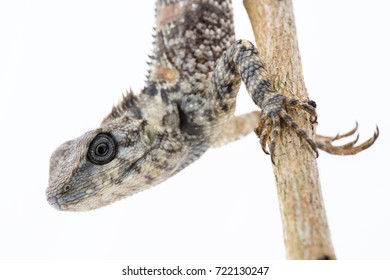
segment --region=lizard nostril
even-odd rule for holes
[[[72,187],[68,184],[66,184],[65,186],[64,184],[63,191],[66,192]]]

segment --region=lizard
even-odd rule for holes
[[[138,95],[129,90],[103,120],[98,128],[89,131],[77,138],[64,143],[55,150],[50,159],[49,185],[46,191],[47,200],[56,209],[66,211],[85,211],[102,207],[158,184],[177,173],[199,158],[210,148],[229,143],[257,129],[262,149],[273,159],[276,139],[283,125],[291,127],[318,157],[317,145],[325,151],[333,139],[324,137],[318,143],[299,127],[288,111],[289,107],[304,111],[311,122],[315,123],[317,119],[315,102],[310,100],[303,101],[285,96],[274,89],[267,74],[266,65],[261,59],[255,46],[247,40],[235,40],[232,5],[231,0],[157,0],[153,49],[145,86]],[[236,97],[242,80],[248,93],[260,110],[235,117]]]

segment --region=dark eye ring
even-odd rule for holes
[[[88,149],[87,158],[93,163],[98,165],[102,165],[107,163],[113,160],[116,154],[116,145],[111,135],[105,133],[101,133],[96,136],[91,142]]]

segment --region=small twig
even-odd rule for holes
[[[280,134],[275,149],[275,164],[273,168],[275,174],[284,233],[284,239],[288,259],[336,259],[331,240],[321,190],[316,160],[312,152],[289,128],[284,128]],[[292,2],[288,0],[244,0],[244,4],[250,17],[260,55],[267,65],[269,73],[275,89],[290,97],[297,98],[301,100],[309,100],[304,82],[300,57],[298,48]],[[304,113],[290,112],[294,117],[300,127],[304,128],[310,136],[314,134],[308,118]]]

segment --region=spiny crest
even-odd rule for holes
[[[103,124],[110,121],[120,117],[129,112],[136,118],[140,119],[142,116],[140,109],[136,103],[137,103],[138,98],[130,88],[128,91],[127,89],[125,94],[122,93],[122,97],[120,101],[115,105],[112,108],[111,112],[103,119],[102,124]]]
[[[148,55],[148,60],[146,62],[147,66],[148,64],[148,69],[146,75],[145,83],[148,83],[152,69],[155,59],[155,56],[151,55]]]
[[[152,44],[152,51],[151,49],[152,54],[147,55],[148,59],[147,58],[146,63],[148,66],[148,70],[147,70],[145,83],[148,83],[153,66],[156,60],[156,56],[155,56],[157,45],[157,38],[156,40],[157,35],[156,31],[156,27],[153,27],[153,31],[152,36],[153,39]]]

